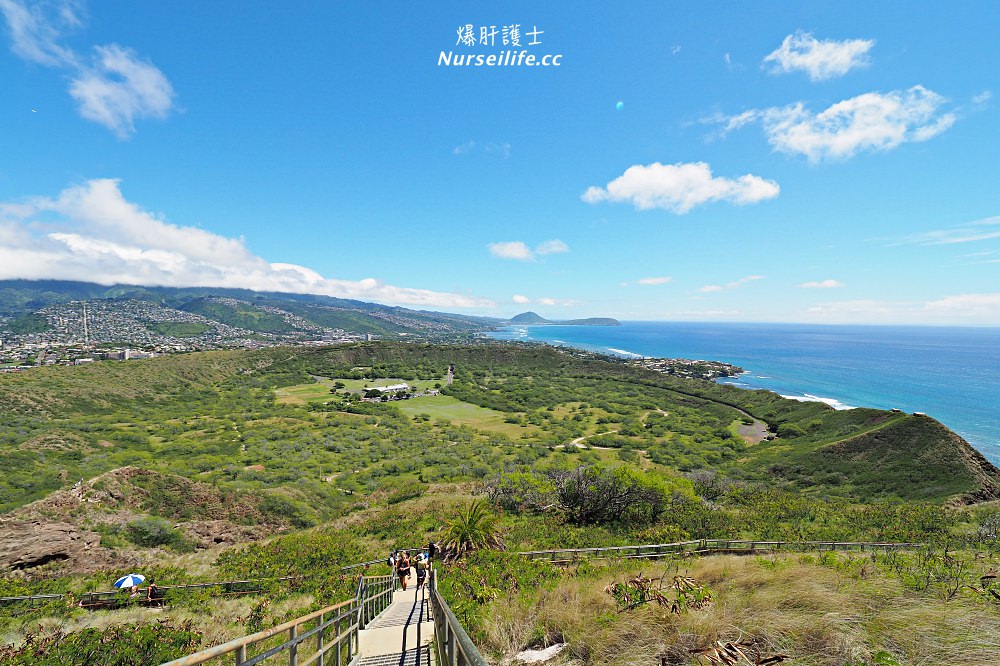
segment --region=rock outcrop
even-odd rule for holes
[[[54,562],[85,560],[100,545],[100,535],[83,530],[69,523],[61,522],[8,522],[0,526],[0,570],[20,570],[33,568]]]

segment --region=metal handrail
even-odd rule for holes
[[[437,589],[437,569],[430,571],[429,583],[431,595],[431,604],[434,621],[434,641],[438,666],[487,666],[487,662],[472,641],[450,608]]]
[[[235,665],[240,666],[253,666],[284,652],[288,653],[289,666],[307,666],[315,662],[320,666],[325,666],[328,652],[334,650],[333,663],[339,666],[356,662],[359,644],[359,631],[390,603],[396,577],[391,576],[360,577],[355,597],[289,621],[275,627],[233,640],[163,664],[160,666],[194,666],[235,652]],[[248,656],[248,649],[256,644],[288,631],[288,640],[254,656]],[[308,655],[300,655],[300,644],[315,638],[315,651]],[[315,626],[302,631],[303,626],[315,620]],[[327,634],[333,628],[332,636]]]
[[[877,542],[847,542],[756,540],[703,539],[662,544],[652,544],[530,551],[522,551],[517,554],[532,559],[547,559],[551,561],[561,561],[565,559],[578,559],[583,557],[598,558],[654,558],[666,554],[682,552],[778,550],[783,549],[814,550],[890,550],[924,548],[927,544],[915,543]]]
[[[183,584],[158,586],[160,591],[193,589],[260,584],[266,582],[275,582],[295,580],[300,577],[294,576],[287,576],[278,578],[254,579]],[[66,599],[69,592],[65,593],[23,596],[0,597],[0,606],[26,601],[30,603],[37,601],[60,599]],[[75,600],[79,601],[88,600],[92,602],[96,599],[115,599],[121,594],[122,590],[113,590],[111,591],[92,591],[73,595]],[[260,590],[246,590],[239,593],[249,593]],[[149,588],[140,588],[140,592],[144,590]]]
[[[158,586],[161,591],[205,588],[209,587],[242,585],[272,581],[288,581],[297,579],[301,576],[285,576],[276,578],[254,579],[231,581],[225,581]],[[0,606],[22,602],[32,604],[37,601],[65,600],[69,592],[52,594],[0,597]],[[73,595],[75,600],[86,599],[92,601],[96,599],[115,599],[120,593],[120,589],[110,591],[92,591]],[[339,569],[343,572],[362,567],[366,568],[373,565],[385,564],[385,559],[378,559],[347,565]],[[145,589],[140,587],[140,592]]]

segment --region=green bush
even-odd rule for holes
[[[113,625],[104,629],[89,628],[69,634],[59,633],[43,636],[30,635],[22,646],[0,646],[0,662],[14,666],[150,666],[172,660],[193,652],[199,645],[201,637],[188,622],[177,627],[162,621],[156,624],[138,625]]]
[[[387,503],[391,505],[419,497],[426,491],[427,485],[415,480],[407,480],[394,485],[389,491],[387,498]]]
[[[125,536],[130,542],[138,546],[149,548],[163,546],[180,551],[190,551],[194,549],[193,545],[180,531],[173,527],[171,523],[161,518],[153,517],[146,517],[130,522],[125,529]]]
[[[295,527],[304,528],[314,526],[316,522],[310,510],[301,504],[283,495],[271,493],[264,496],[259,507],[264,513],[269,514],[282,521],[288,521]]]

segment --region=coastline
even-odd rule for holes
[[[1000,376],[1000,329],[989,328],[755,324],[625,321],[622,327],[602,328],[515,325],[489,334],[492,339],[544,343],[629,359],[648,357],[713,359],[745,368],[741,375],[716,380],[749,389],[765,389],[794,400],[823,402],[836,409],[865,407],[927,413],[951,428],[995,464],[1000,464],[1000,394],[996,390],[996,377]]]

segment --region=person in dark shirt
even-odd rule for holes
[[[156,585],[155,581],[151,579],[147,590],[147,601],[150,605],[159,607],[163,605],[163,591]]]
[[[406,591],[407,579],[409,577],[411,566],[411,562],[407,551],[403,551],[399,557],[396,564],[396,570],[399,577],[402,590]]]
[[[428,564],[428,568],[437,556],[439,552],[439,547],[435,542],[431,541],[427,545]]]

